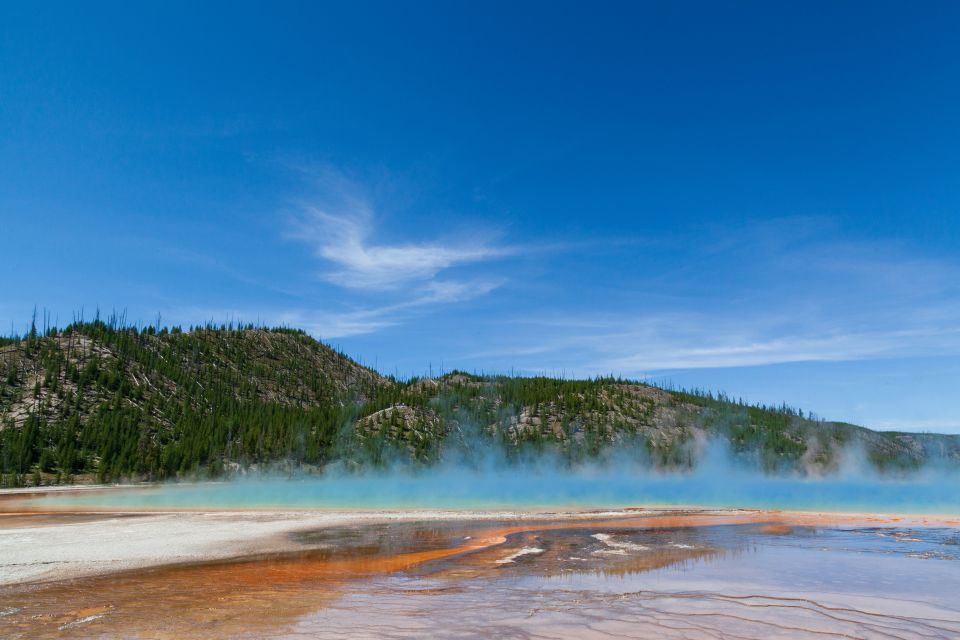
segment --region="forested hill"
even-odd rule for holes
[[[259,328],[135,329],[97,321],[5,340],[0,345],[0,477],[3,486],[59,482],[213,476],[256,468],[320,471],[331,462],[355,469],[400,462],[426,466],[451,457],[463,464],[491,452],[509,461],[520,456],[551,454],[570,466],[616,453],[661,468],[692,467],[710,440],[721,440],[742,462],[773,472],[828,473],[839,465],[841,451],[858,450],[881,469],[912,469],[932,459],[960,465],[960,437],[943,435],[880,433],[851,425],[813,420],[792,409],[748,406],[710,395],[668,391],[620,379],[564,380],[541,377],[475,376],[457,372],[434,379],[396,380],[382,376],[297,330]]]

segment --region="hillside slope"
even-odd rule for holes
[[[707,395],[672,392],[617,379],[567,380],[450,374],[440,378],[399,382],[380,375],[296,330],[251,328],[207,328],[188,331],[122,328],[95,321],[0,344],[0,477],[5,486],[73,480],[159,479],[189,475],[218,475],[227,471],[265,465],[320,469],[334,461],[353,468],[403,461],[426,465],[448,458],[466,464],[492,454],[507,460],[548,453],[569,465],[617,454],[663,468],[694,467],[709,441],[721,441],[743,462],[769,471],[798,470],[805,473],[827,473],[838,468],[843,451],[860,450],[878,467],[914,468],[932,459],[960,464],[960,438],[953,436],[879,433],[851,425],[810,420],[793,410],[751,407]]]

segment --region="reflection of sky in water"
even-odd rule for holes
[[[901,591],[926,601],[938,600],[956,606],[956,594],[960,592],[960,567],[957,544],[958,529],[945,528],[919,529],[878,528],[856,529],[817,529],[799,526],[788,535],[765,535],[752,525],[703,527],[696,537],[701,543],[729,551],[624,577],[621,582],[604,580],[602,576],[589,572],[545,578],[537,583],[542,586],[560,581],[567,587],[598,589],[610,588],[639,589],[647,588],[692,590],[733,584],[733,590],[745,593],[760,588],[766,593],[796,590],[815,592],[824,591],[882,593],[886,590]],[[677,531],[656,532],[661,536],[676,536]],[[634,535],[630,539],[642,542],[646,537]]]
[[[902,481],[863,476],[823,479],[766,476],[727,469],[712,469],[708,467],[688,475],[609,471],[576,473],[504,468],[481,474],[461,470],[441,469],[419,474],[398,473],[285,480],[243,480],[222,483],[170,484],[157,487],[50,495],[39,500],[42,505],[115,508],[286,508],[389,509],[414,508],[477,509],[611,507],[642,505],[692,505],[696,506],[916,513],[960,514],[960,477],[952,473],[927,473]]]
[[[547,554],[532,556],[509,570],[477,579],[444,579],[442,571],[384,577],[352,588],[331,608],[301,618],[288,637],[318,633],[326,637],[410,637],[417,634],[465,638],[497,636],[515,638],[589,637],[666,638],[768,637],[960,638],[960,569],[955,552],[957,529],[908,530],[890,529],[831,530],[800,528],[781,535],[763,534],[755,526],[719,526],[695,530],[637,531],[616,534],[620,541],[635,544],[635,554],[654,553],[673,542],[722,548],[728,551],[645,571],[613,574],[595,571],[538,571]],[[565,532],[550,533],[560,540]],[[569,534],[582,539],[584,531]],[[952,554],[953,560],[934,559]]]

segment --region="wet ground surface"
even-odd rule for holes
[[[291,534],[304,550],[296,553],[151,569],[59,582],[0,588],[0,638],[108,637],[177,638],[427,637],[580,638],[960,638],[960,528],[879,526],[843,528],[791,525],[776,521],[729,524],[717,519],[677,517],[583,522],[428,522],[334,527]]]

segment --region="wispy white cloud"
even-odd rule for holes
[[[807,218],[768,222],[723,232],[713,229],[704,237],[686,237],[666,269],[647,273],[631,282],[620,281],[612,300],[588,311],[583,305],[510,320],[511,330],[491,341],[492,349],[466,355],[466,359],[485,365],[509,359],[509,365],[527,369],[560,368],[580,374],[617,373],[632,376],[663,370],[742,367],[808,361],[835,361],[952,354],[960,354],[960,265],[924,256],[895,241],[849,241],[828,221]]]
[[[500,258],[514,254],[516,250],[510,247],[495,246],[482,242],[460,243],[420,242],[376,242],[373,238],[375,217],[368,205],[361,200],[352,198],[347,201],[351,208],[335,212],[312,205],[305,207],[296,221],[294,236],[311,244],[316,255],[333,267],[321,276],[332,284],[351,289],[382,291],[394,290],[412,283],[431,283],[440,272],[457,266]]]
[[[495,280],[489,281],[439,282],[430,282],[422,294],[391,304],[365,307],[357,309],[338,312],[314,311],[288,311],[278,315],[281,323],[299,327],[322,339],[342,338],[373,333],[400,324],[422,309],[436,304],[461,302],[483,295],[496,288],[500,283]]]
[[[818,335],[789,334],[766,336],[759,330],[751,335],[714,333],[708,336],[691,334],[684,339],[664,341],[658,336],[632,340],[630,335],[620,344],[630,345],[625,355],[608,354],[593,361],[589,367],[599,371],[636,372],[675,369],[724,368],[815,361],[841,361],[885,358],[901,356],[937,355],[946,349],[955,352],[960,350],[960,329],[932,329],[921,329],[859,332]]]
[[[235,309],[181,309],[176,311],[175,317],[188,319],[205,318],[215,323],[226,322],[244,323],[253,322],[274,326],[289,326],[301,329],[323,340],[349,337],[374,333],[397,325],[408,320],[419,311],[431,305],[466,301],[490,292],[501,283],[496,280],[458,282],[431,282],[421,294],[390,304],[362,306],[340,310],[323,310],[303,308],[280,310],[261,310],[254,312]]]
[[[300,310],[283,312],[276,315],[277,323],[297,327],[321,339],[326,340],[349,337],[377,332],[397,324],[396,316],[391,317],[384,309],[361,309],[361,310],[338,312],[324,312]]]
[[[523,330],[513,334],[526,336],[523,343],[467,354],[469,360],[492,361],[510,358],[512,364],[532,370],[561,367],[580,376],[611,373],[640,377],[656,371],[687,369],[725,368],[816,361],[827,362],[911,356],[929,356],[960,352],[960,328],[924,328],[878,331],[813,333],[772,333],[759,323],[720,327],[716,319],[701,315],[647,317],[641,321],[622,320],[608,323],[604,330],[597,326],[603,323],[591,318],[585,318],[586,326],[578,331],[572,323],[567,324],[568,331],[550,331],[544,322],[534,335]]]
[[[419,239],[401,238],[389,230],[386,217],[377,213],[367,190],[341,173],[330,169],[303,168],[318,188],[312,198],[299,202],[296,212],[290,216],[287,236],[307,244],[320,263],[318,279],[339,288],[339,292],[333,297],[344,310],[292,310],[283,315],[284,321],[302,326],[313,334],[326,338],[345,337],[375,332],[400,324],[436,306],[466,301],[489,294],[507,281],[503,276],[478,270],[478,263],[490,262],[519,254],[519,248],[493,242],[499,235],[493,231],[479,232],[474,228],[469,239]]]

